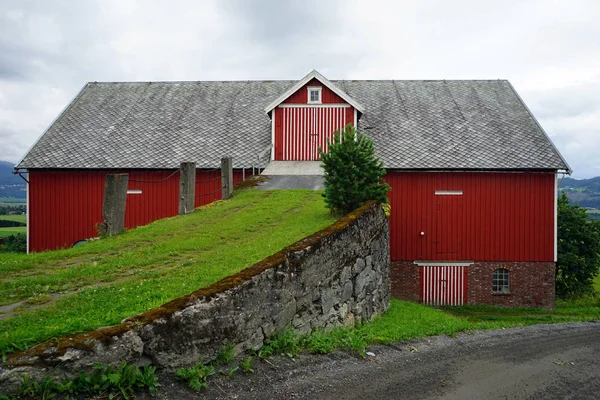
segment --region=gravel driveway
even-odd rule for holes
[[[463,334],[455,338],[442,336],[384,346],[374,346],[370,350],[374,355],[361,359],[342,352],[326,356],[304,355],[295,360],[275,358],[268,362],[254,361],[255,374],[249,375],[238,374],[231,379],[224,376],[212,377],[209,390],[196,394],[183,384],[173,380],[172,375],[161,376],[162,387],[158,399],[439,399],[600,399],[600,322],[545,325]]]

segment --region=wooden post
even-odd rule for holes
[[[99,225],[100,236],[112,236],[124,231],[124,223],[126,204],[128,181],[128,174],[108,174],[106,177],[102,209],[103,222]]]
[[[229,199],[231,197],[233,189],[233,184],[232,161],[232,157],[225,157],[221,159],[221,170],[222,192],[222,199],[225,200]]]
[[[179,215],[193,212],[195,208],[196,171],[196,163],[192,162],[184,162],[180,164],[180,178],[179,201]]]

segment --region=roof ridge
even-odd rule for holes
[[[265,79],[267,80],[253,79],[243,80],[166,80],[146,81],[142,80],[138,81],[90,81],[86,84],[169,84],[188,83],[192,84],[205,83],[258,83],[281,82],[289,83],[290,82],[298,82],[298,79]],[[401,79],[392,78],[388,79],[333,79],[328,81],[333,83],[342,82],[509,82],[509,79]]]

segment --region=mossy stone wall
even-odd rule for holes
[[[46,342],[28,350],[10,355],[0,371],[0,390],[23,372],[37,377],[54,367],[53,374],[74,373],[98,363],[116,365],[122,362],[145,364],[149,363],[169,369],[192,365],[199,359],[209,361],[226,345],[234,345],[237,352],[261,347],[265,339],[290,326],[301,333],[364,322],[385,311],[390,303],[390,287],[389,225],[381,203],[369,202],[329,227],[290,246],[247,269],[214,284],[140,315],[128,319],[119,325]]]

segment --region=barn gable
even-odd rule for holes
[[[322,86],[327,89],[325,94],[326,100],[322,103],[348,103],[360,113],[364,113],[364,107],[340,88],[333,82],[329,80],[315,70],[313,70],[274,100],[265,107],[265,112],[270,113],[276,107],[283,103],[309,103],[309,99],[304,96],[308,93],[300,89],[305,89],[311,86],[317,87]]]
[[[319,157],[319,149],[327,152],[328,143],[333,140],[334,133],[341,130],[348,124],[357,125],[358,117],[364,110],[361,105],[334,84],[316,71],[312,71],[267,106],[264,111],[270,115],[272,122],[271,134],[272,144],[271,160],[278,161],[317,161]]]

